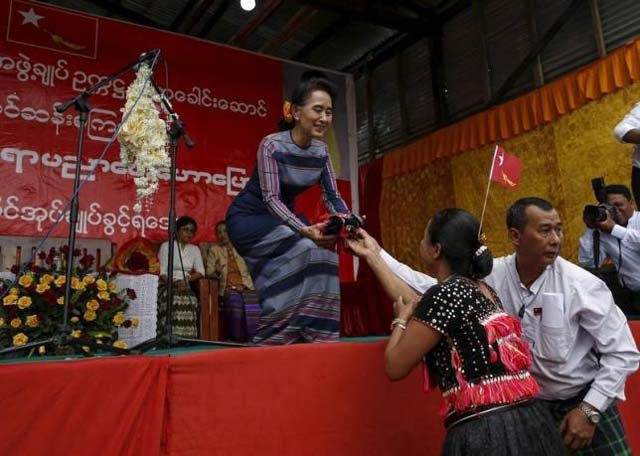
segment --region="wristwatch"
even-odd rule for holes
[[[579,404],[578,408],[586,415],[588,419],[592,424],[596,425],[600,422],[601,416],[601,414],[595,409],[591,407],[583,402]]]

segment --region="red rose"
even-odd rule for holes
[[[42,250],[38,252],[38,255],[37,255],[40,260],[44,260],[47,256],[47,254],[43,251]]]
[[[43,299],[47,302],[47,304],[54,306],[57,304],[57,297],[55,293],[52,289],[47,289],[42,295]]]
[[[5,306],[5,308],[4,310],[6,314],[6,320],[10,320],[17,317],[17,306]]]
[[[94,261],[94,256],[89,254],[84,256],[79,260],[80,265],[84,268],[87,269],[91,267]]]
[[[75,257],[79,257],[81,254],[82,253],[80,249],[79,248],[75,248],[73,251],[73,256]]]
[[[17,274],[20,270],[20,269],[19,265],[13,265],[10,270],[12,272],[10,273]]]
[[[69,251],[69,246],[65,245],[63,246],[62,246],[60,250],[62,254],[66,257],[68,255]]]
[[[132,288],[127,288],[126,291],[127,297],[131,300],[135,300],[137,297],[135,290],[131,289]]]
[[[122,325],[124,328],[128,328],[131,327],[132,324],[131,320],[125,320]]]

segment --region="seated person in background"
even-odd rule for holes
[[[632,159],[632,172],[631,177],[633,196],[635,201],[640,201],[640,103],[636,103],[630,112],[628,112],[620,122],[614,127],[613,135],[618,141],[627,143],[634,144]]]
[[[607,203],[615,208],[615,216],[607,211],[607,219],[592,226],[586,221],[588,228],[580,239],[579,254],[579,263],[587,267],[600,267],[607,257],[612,260],[616,268],[621,285],[629,292],[631,306],[636,313],[640,313],[640,214],[636,209],[629,188],[623,185],[607,185],[605,189]],[[594,244],[593,235],[594,229],[598,229],[600,233],[598,265],[594,264]]]
[[[483,280],[495,290],[507,313],[520,318],[525,340],[529,342],[533,356],[531,372],[540,385],[539,397],[548,405],[569,449],[573,451],[583,449],[585,454],[612,455],[631,454],[616,401],[624,399],[625,378],[637,370],[640,357],[625,316],[615,304],[611,293],[602,280],[559,256],[563,240],[562,222],[558,213],[548,201],[533,197],[518,200],[507,211],[508,235],[516,253],[495,259],[492,272]],[[435,285],[436,280],[399,262],[381,248],[376,241],[363,230],[359,230],[361,239],[348,241],[350,248],[367,261],[389,295],[395,299],[400,295],[408,302]]]
[[[436,375],[444,400],[446,435],[442,455],[564,455],[564,446],[546,405],[533,399],[538,391],[538,385],[529,372],[531,354],[527,345],[521,338],[520,321],[505,313],[494,290],[481,279],[492,271],[493,258],[491,252],[478,239],[479,221],[466,211],[454,208],[439,211],[429,221],[419,247],[420,255],[426,267],[437,278],[437,283],[426,291],[418,304],[405,303],[401,296],[394,305],[395,319],[392,324],[392,333],[385,351],[385,365],[388,376],[394,380],[403,379],[424,358],[430,372]]]
[[[259,300],[255,292],[253,283],[245,262],[230,242],[227,233],[225,221],[220,221],[216,226],[216,231],[218,243],[211,246],[206,253],[204,258],[206,270],[206,276],[218,279],[219,283],[218,289],[224,313],[224,328],[227,337],[237,341],[249,341],[255,335],[261,312]]]
[[[194,219],[185,215],[176,221],[176,238],[174,247],[173,270],[173,303],[171,321],[174,336],[193,338],[198,337],[198,323],[199,304],[197,298],[190,285],[203,277],[205,272],[201,254],[199,248],[190,243],[196,233],[197,225]],[[158,319],[157,330],[158,334],[166,333],[167,303],[168,262],[169,242],[165,241],[161,246],[158,255],[160,263],[160,281],[158,291]]]

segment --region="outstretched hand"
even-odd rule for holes
[[[337,235],[328,235],[324,234],[324,229],[326,225],[326,221],[312,225],[303,227],[300,231],[301,235],[310,239],[318,245],[322,247],[329,248],[334,244],[337,238]]]
[[[381,250],[381,248],[377,241],[362,228],[358,228],[353,234],[353,235],[345,240],[346,244],[356,256],[364,258],[372,256],[378,255]]]

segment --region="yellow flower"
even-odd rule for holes
[[[21,276],[18,283],[22,286],[24,287],[28,287],[32,284],[33,280],[33,277],[29,275],[25,275]]]
[[[79,322],[79,317],[75,316],[74,316],[70,318],[70,322],[72,323],[76,323]]]
[[[0,327],[4,326],[5,322],[5,320],[4,319],[0,317]]]
[[[87,285],[91,284],[95,282],[95,278],[92,275],[88,274],[84,276],[83,281],[84,284]]]
[[[73,330],[71,333],[71,337],[74,338],[80,338],[82,331],[80,330]]]
[[[93,321],[95,320],[97,316],[95,312],[90,310],[88,310],[84,313],[83,318],[87,321]]]
[[[62,275],[60,276],[59,276],[54,280],[54,284],[59,288],[63,286],[66,282],[66,277]]]
[[[116,340],[112,345],[112,346],[117,348],[126,349],[127,347],[127,343],[121,340]]]
[[[36,286],[36,292],[40,294],[41,294],[50,289],[50,285],[47,283],[41,283]]]
[[[124,322],[125,318],[123,312],[118,312],[114,315],[113,319],[113,323],[118,326],[119,326]]]
[[[7,294],[3,299],[3,304],[6,306],[15,304],[18,298],[17,299],[17,295],[11,294]]]
[[[32,301],[30,297],[26,296],[23,296],[18,299],[17,304],[20,309],[24,309],[30,307],[32,303]]]
[[[14,287],[11,288],[9,293],[12,295],[18,295],[19,293],[19,292],[18,288]]]
[[[19,318],[17,317],[11,320],[10,325],[14,328],[19,328],[22,324],[22,320]]]
[[[100,305],[98,301],[94,299],[93,299],[89,301],[86,306],[87,308],[88,309],[92,311],[96,311],[99,309]]]
[[[75,290],[81,291],[85,289],[85,286],[83,282],[81,281],[76,277],[72,277],[71,282],[71,288]]]
[[[37,315],[34,314],[34,315],[27,316],[26,321],[26,325],[33,328],[37,327],[39,325],[39,321]]]
[[[16,346],[20,346],[24,345],[28,342],[29,338],[23,333],[19,333],[14,336],[13,337],[13,345]]]
[[[108,285],[108,291],[112,292],[110,293],[115,293],[118,291],[118,287],[115,281],[111,281]]]
[[[52,275],[48,274],[43,274],[40,279],[40,283],[43,284],[50,284],[52,281],[53,283],[54,278]]]
[[[64,296],[60,296],[56,301],[59,305],[64,305]]]
[[[105,291],[102,291],[98,293],[98,298],[102,300],[107,301],[110,299],[110,295],[109,292]]]
[[[97,288],[99,291],[107,291],[108,289],[108,285],[106,281],[102,279],[98,279],[96,282]]]
[[[132,326],[132,327],[137,328],[139,326],[140,322],[139,318],[135,317],[133,318],[131,318]]]
[[[38,348],[38,352],[41,356],[42,355],[46,354],[46,347],[43,345]]]

